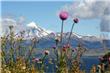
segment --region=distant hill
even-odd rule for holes
[[[104,44],[103,41],[101,39],[94,36],[87,36],[83,37],[85,36],[81,37],[80,37],[73,33],[70,41],[71,46],[74,48],[80,43],[85,47],[89,49],[99,49],[99,48],[103,49],[103,45],[107,46],[105,47],[109,49],[110,47],[110,40],[109,39],[107,40],[108,39],[104,40]],[[54,34],[51,34],[47,36],[43,37],[43,39],[40,39],[39,43],[36,45],[38,48],[50,48],[55,45],[55,35],[59,35],[58,34],[57,32],[56,34],[52,35]],[[66,44],[68,40],[68,35],[69,34],[65,33],[63,35],[63,44]]]

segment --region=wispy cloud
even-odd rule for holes
[[[82,19],[96,19],[97,18],[101,20],[100,24],[100,28],[101,32],[110,32],[110,8],[109,4],[110,6],[110,1],[104,0],[84,0],[80,2],[76,1],[75,0],[72,4],[68,5],[64,5],[62,9],[61,7],[61,10],[65,10],[65,11],[69,12],[70,16],[73,18],[74,17],[78,17]]]
[[[4,17],[6,18],[2,18],[0,21],[1,24],[0,25],[1,31],[0,29],[0,34],[3,35],[10,33],[9,32],[9,26],[14,26],[13,31],[14,29],[15,33],[25,30],[26,28],[23,24],[24,19],[21,19],[21,18],[17,20],[9,17]]]

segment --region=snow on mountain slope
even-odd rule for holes
[[[29,29],[32,34],[33,32],[33,36],[35,34],[39,37],[47,36],[48,35],[54,31],[47,30],[38,26],[35,22],[30,22],[32,23],[27,24],[27,26]],[[30,35],[30,34],[29,33],[29,35]]]

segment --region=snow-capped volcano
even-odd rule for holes
[[[35,22],[30,22],[32,23],[27,24],[27,27],[36,28],[38,28]]]
[[[0,32],[0,36],[8,35],[9,33],[9,26],[14,26],[13,29],[15,34],[19,34],[20,32],[25,31],[26,32],[24,37],[28,36],[32,36],[33,37],[34,36],[39,37],[43,37],[48,35],[54,31],[47,30],[43,28],[38,26],[35,22],[30,22],[30,23],[26,25],[27,24],[18,24],[17,20],[10,18],[2,18],[4,19],[0,20],[0,29],[1,27]]]
[[[36,35],[39,37],[41,37],[46,36],[52,33],[54,31],[47,30],[38,26],[35,22],[32,22],[28,24],[27,25],[28,30],[30,30],[29,35],[33,35],[31,34]]]

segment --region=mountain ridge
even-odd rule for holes
[[[55,41],[54,41],[57,36],[60,36],[60,32],[55,33],[55,32],[48,30],[46,30],[46,29],[39,26],[34,22],[30,22],[30,23],[23,27],[22,27],[23,25],[20,27],[20,26],[19,24],[20,29],[21,27],[23,28],[22,31],[26,30],[24,31],[26,32],[25,35],[24,39],[27,40],[30,38],[35,37],[36,37],[40,40],[40,44],[45,44],[45,47],[42,48],[44,48],[49,47],[50,49],[50,47],[55,45]],[[102,46],[104,45],[102,44],[107,44],[108,47],[110,47],[110,39],[106,39],[96,36],[89,35],[88,37],[88,35],[84,36],[77,34],[73,32],[71,36],[71,40],[69,41],[72,43],[70,43],[73,47],[78,45],[79,41],[80,42],[85,46],[89,48],[104,48]],[[5,27],[8,31],[10,29],[8,27],[13,24],[15,26],[16,26],[15,28],[14,29],[15,29],[17,30],[19,29],[18,28],[16,29],[16,27],[17,27],[17,21],[16,23],[15,20],[10,20],[12,21],[8,20],[5,20],[2,25],[5,25]],[[65,32],[67,33],[63,33],[63,43],[65,44],[67,42],[70,32]],[[11,23],[9,25],[4,23]],[[19,30],[19,32],[20,31],[22,30]]]

